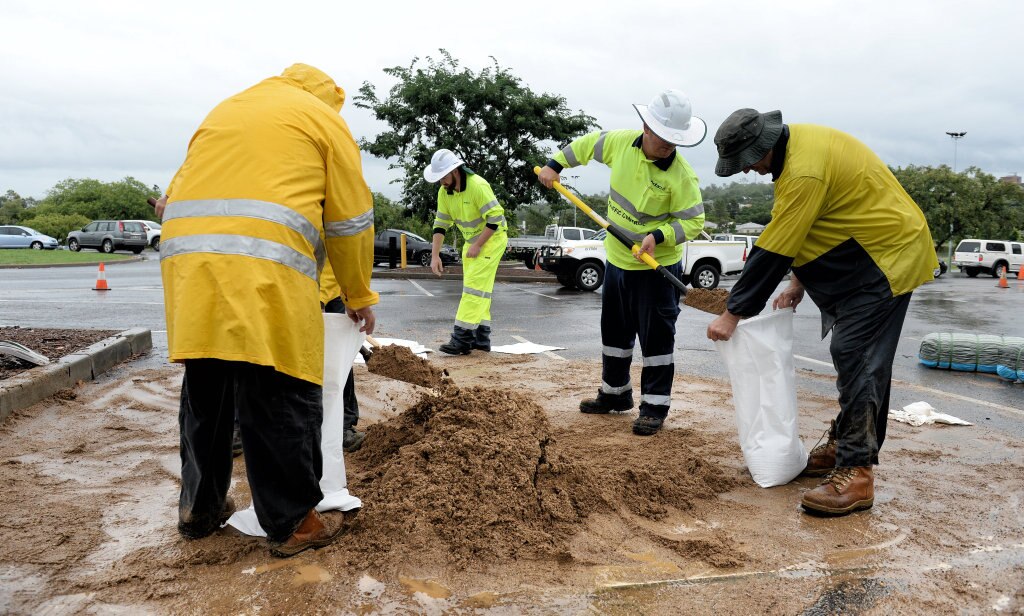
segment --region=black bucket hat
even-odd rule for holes
[[[716,176],[729,177],[758,162],[772,149],[782,132],[783,125],[781,112],[777,110],[761,113],[754,109],[746,108],[735,111],[726,118],[716,133],[714,141],[719,155],[715,170]]]

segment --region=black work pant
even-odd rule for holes
[[[834,366],[837,371],[840,411],[836,421],[837,444],[836,467],[864,467],[878,464],[878,454],[885,437],[889,407],[892,366],[911,296],[908,294],[886,299],[869,306],[860,307],[850,314],[839,314],[833,327],[830,348]]]
[[[602,358],[602,395],[622,395],[633,390],[629,372],[635,340],[639,338],[643,359],[643,368],[641,374],[641,399],[639,415],[664,419],[669,411],[674,370],[674,346],[675,326],[679,311],[679,291],[655,270],[624,270],[608,262],[602,298],[601,328],[603,349]],[[665,267],[678,278],[681,274],[681,267],[679,263]]]
[[[283,541],[291,535],[306,515],[323,497],[319,485],[322,472],[321,429],[323,415],[321,386],[277,372],[272,367],[214,359],[186,360],[179,412],[182,484],[179,503],[179,521],[203,525],[208,520],[216,520],[222,510],[231,478],[233,420],[236,414],[240,424],[247,474],[257,518],[271,541]]]
[[[354,380],[354,370],[350,369],[343,391],[342,397],[344,414],[343,419],[343,427],[345,431],[354,429],[358,422],[359,416],[358,402],[356,396]],[[328,302],[324,307],[324,312],[331,313],[346,314],[346,309],[342,299],[339,297]]]

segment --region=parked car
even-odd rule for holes
[[[964,239],[957,246],[954,253],[952,264],[957,266],[969,277],[975,277],[980,273],[987,273],[994,277],[1000,277],[1004,271],[1008,274],[1019,271],[1024,264],[1024,243],[1001,240],[975,239]]]
[[[105,253],[112,253],[116,250],[129,250],[136,254],[141,253],[148,244],[146,233],[141,222],[122,220],[102,220],[91,222],[79,231],[73,231],[68,234],[67,245],[69,249],[76,252],[84,248],[94,248]]]
[[[58,247],[59,243],[57,239],[40,233],[31,228],[17,225],[0,226],[0,248],[29,248],[38,250],[45,249],[54,249]]]
[[[398,229],[385,229],[377,234],[374,241],[374,249],[373,264],[388,262],[390,254],[390,242],[393,237],[396,247],[400,247],[402,234],[406,235],[406,258],[408,263],[418,263],[425,267],[429,267],[431,261],[432,243],[414,233]],[[459,252],[452,246],[442,245],[439,256],[444,265],[456,263],[460,260]]]
[[[546,246],[563,246],[573,242],[578,242],[591,239],[595,236],[596,230],[579,227],[564,227],[554,224],[546,225],[544,236],[534,236],[528,235],[509,238],[507,248],[503,259],[522,260],[528,269],[534,269],[539,251]]]
[[[146,232],[148,245],[158,252],[159,248],[161,233],[161,224],[153,221],[145,220],[133,220],[124,222],[136,222],[141,223]]]

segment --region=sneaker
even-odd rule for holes
[[[359,450],[366,437],[366,433],[350,428],[345,430],[343,436],[343,450],[347,453],[351,453]]]
[[[833,420],[827,432],[823,435],[814,448],[810,452],[805,469],[801,473],[802,476],[810,476],[815,477],[825,475],[835,469],[837,444],[836,435],[836,422]],[[827,433],[827,440],[823,445],[820,441],[826,437]]]
[[[580,401],[579,409],[582,413],[589,414],[607,414],[613,412],[621,412],[631,410],[634,405],[631,391],[620,395],[613,395],[605,394],[599,391],[597,398]]]
[[[214,524],[200,524],[193,521],[183,521],[181,512],[179,512],[179,518],[178,529],[180,534],[187,539],[195,540],[203,538],[210,535],[224,525],[236,509],[235,503],[231,496],[227,496],[221,511]]]
[[[661,429],[665,419],[648,416],[640,416],[632,423],[632,431],[635,435],[646,436],[653,435]]]
[[[845,515],[857,510],[872,508],[873,502],[873,468],[869,467],[853,467],[837,468],[828,474],[818,487],[805,493],[801,502],[802,507],[809,512],[833,515]]]
[[[350,528],[354,519],[358,513],[359,508],[344,512],[334,510],[321,513],[312,508],[299,526],[288,539],[282,542],[271,544],[270,551],[272,555],[283,558],[290,557],[309,549],[316,549],[331,544],[340,535]]]

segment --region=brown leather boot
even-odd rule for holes
[[[836,422],[833,420],[827,432],[827,442],[821,445],[821,438],[818,443],[810,452],[805,468],[801,473],[802,476],[810,476],[815,477],[825,475],[830,472],[835,468],[837,443],[836,438]],[[822,439],[826,436],[823,434]]]
[[[851,467],[837,468],[827,475],[818,487],[805,493],[803,496],[801,504],[806,510],[824,514],[843,515],[859,510],[871,508],[873,504],[873,468],[869,467]]]
[[[323,547],[333,542],[336,538],[350,527],[359,509],[343,512],[334,510],[321,513],[312,508],[288,540],[270,545],[270,551],[272,555],[283,558],[293,556],[307,549]]]

